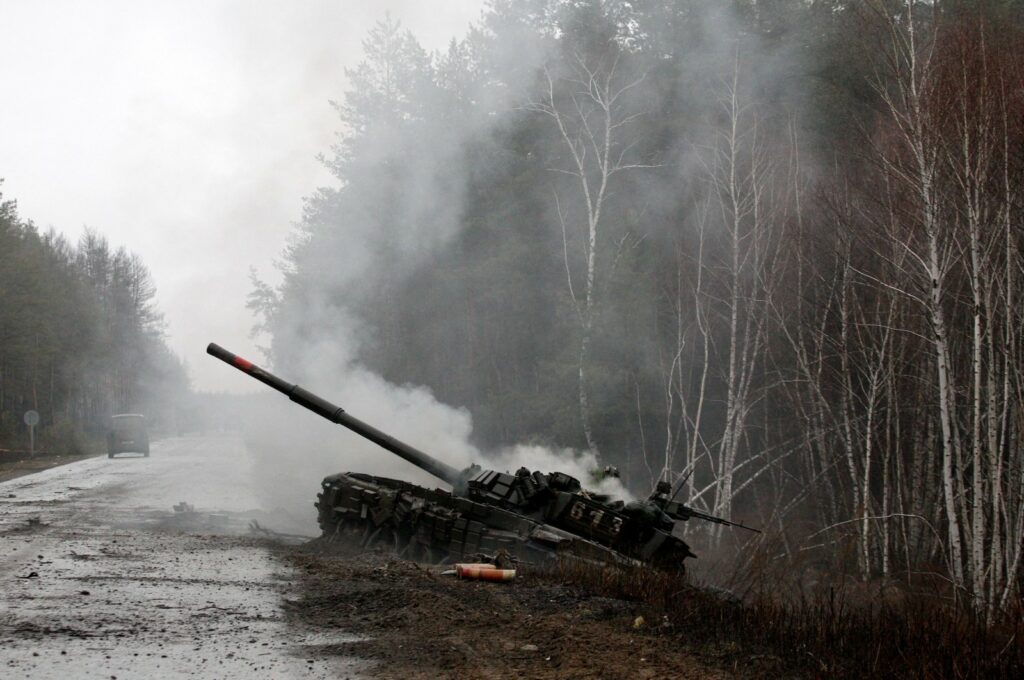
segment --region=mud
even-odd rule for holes
[[[90,459],[0,484],[0,678],[76,678],[333,678],[355,676],[359,660],[319,654],[321,647],[351,642],[355,638],[341,630],[322,631],[289,623],[281,603],[297,596],[295,570],[274,557],[281,547],[249,532],[250,522],[267,518],[246,488],[247,451],[238,439],[194,439],[154,443],[150,459]]]
[[[382,552],[356,554],[315,544],[281,553],[298,574],[301,596],[286,606],[286,615],[296,625],[327,631],[341,630],[356,634],[360,639],[318,648],[323,655],[356,656],[376,662],[368,672],[374,677],[413,679],[442,678],[677,678],[708,679],[764,676],[740,673],[737,652],[731,645],[693,646],[660,624],[657,617],[636,603],[596,596],[528,574],[509,584],[463,581],[441,574],[443,567],[413,563]]]

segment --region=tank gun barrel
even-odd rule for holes
[[[453,486],[459,485],[464,479],[460,471],[346,413],[344,409],[312,393],[298,385],[289,383],[243,358],[213,343],[207,346],[207,353],[221,360],[255,379],[280,392],[296,403],[330,421],[343,426]]]

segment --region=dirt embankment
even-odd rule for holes
[[[0,451],[0,482],[6,481],[30,474],[92,457],[97,454],[63,454],[44,452],[38,452],[34,455],[18,451]]]
[[[375,662],[375,677],[411,679],[442,678],[688,678],[783,677],[777,658],[741,652],[732,643],[694,645],[637,603],[595,596],[529,573],[508,585],[461,580],[439,574],[445,568],[408,562],[385,553],[345,554],[309,546],[285,554],[285,559],[294,566],[301,581],[301,597],[289,605],[288,614],[296,623],[322,629],[340,629],[364,637],[362,641],[320,648],[322,654],[360,657]]]

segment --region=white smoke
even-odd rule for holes
[[[607,478],[591,483],[600,463],[592,452],[524,444],[493,451],[482,451],[471,443],[472,417],[468,410],[443,404],[424,386],[394,385],[350,359],[342,345],[323,341],[309,355],[304,387],[345,408],[352,415],[460,470],[474,463],[484,468],[513,473],[521,467],[540,472],[563,472],[579,479],[585,488],[617,498],[630,499],[630,494],[617,478]],[[430,487],[449,488],[443,482],[378,446],[291,403],[275,394],[250,405],[245,425],[247,444],[258,462],[253,475],[257,492],[264,502],[264,509],[277,512],[283,527],[309,534],[317,533],[312,505],[320,480],[330,474],[353,471],[396,478]],[[296,376],[281,376],[292,381]]]
[[[578,478],[586,489],[601,465],[594,453],[531,443],[485,452],[473,445],[473,423],[469,410],[444,404],[425,386],[392,384],[363,365],[357,357],[376,340],[340,302],[338,290],[358,296],[361,287],[372,286],[380,269],[386,267],[390,276],[405,276],[430,254],[447,245],[462,229],[464,194],[468,177],[462,154],[468,145],[492,134],[495,117],[490,112],[518,107],[539,66],[548,58],[550,46],[539,44],[531,33],[504,26],[502,36],[491,35],[488,56],[503,65],[502,72],[513,75],[502,83],[482,82],[469,99],[478,102],[477,113],[455,123],[448,120],[426,121],[416,137],[390,132],[386,126],[363,138],[364,154],[392,160],[403,177],[403,195],[391,197],[394,221],[381,226],[380,217],[357,202],[345,205],[343,234],[334,228],[314,252],[305,253],[305,274],[315,273],[313,290],[305,290],[301,311],[275,332],[274,345],[287,350],[288,373],[282,376],[343,407],[354,416],[461,470],[475,462],[485,468],[513,472],[522,467],[541,472],[560,471]],[[440,481],[364,439],[281,400],[266,401],[246,427],[249,446],[258,455],[257,481],[269,508],[283,509],[309,532],[314,516],[310,505],[321,477],[346,470],[389,476],[428,486],[440,486]],[[601,480],[593,490],[620,498],[629,497],[623,485],[615,478]],[[383,263],[377,249],[383,227],[390,249],[390,260]],[[368,192],[385,190],[369,185]]]

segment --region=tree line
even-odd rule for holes
[[[442,401],[472,409],[477,439],[485,447],[532,441],[594,450],[639,494],[666,477],[695,508],[726,517],[758,513],[761,526],[776,531],[784,555],[805,555],[868,577],[912,578],[934,572],[994,610],[1019,595],[1024,529],[1024,307],[1021,303],[1024,157],[1024,21],[1019,3],[998,1],[804,0],[691,2],[668,0],[494,0],[468,37],[430,55],[397,22],[386,18],[367,36],[364,63],[347,73],[351,87],[339,103],[340,140],[323,158],[339,182],[312,195],[283,262],[284,283],[276,290],[259,283],[252,297],[276,365],[298,365],[305,339],[329,337],[343,316],[361,323],[361,360],[394,382],[428,385]],[[346,267],[353,252],[373,266]]]
[[[156,290],[150,272],[139,256],[122,248],[113,249],[107,239],[94,230],[87,230],[75,246],[52,229],[42,233],[33,223],[20,217],[15,202],[0,195],[0,448],[27,448],[27,432],[22,420],[25,412],[32,409],[40,414],[39,434],[44,447],[62,451],[89,449],[88,442],[106,431],[110,414],[139,411],[166,425],[170,412],[170,398],[189,390],[185,367],[163,342],[163,322],[154,302]]]

